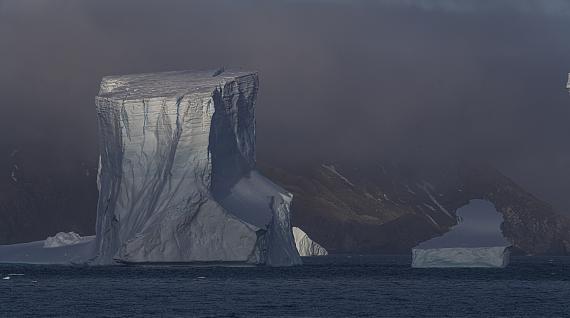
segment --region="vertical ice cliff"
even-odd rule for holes
[[[304,231],[297,227],[293,227],[293,233],[297,249],[301,257],[302,256],[323,256],[328,255],[327,250],[317,243],[312,240]]]
[[[255,121],[254,108],[258,87],[258,79],[255,73],[232,71],[225,71],[221,73],[183,71],[162,73],[104,77],[96,100],[100,138],[99,199],[97,217],[96,264],[108,264],[118,262],[231,262],[279,266],[300,264],[291,229],[289,207],[293,196],[255,171]]]

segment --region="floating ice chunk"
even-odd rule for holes
[[[94,254],[94,236],[82,237],[77,243],[45,248],[46,241],[40,241],[8,245],[0,245],[0,263],[15,263],[38,264],[81,264],[86,262],[93,258]],[[17,274],[10,274],[11,277]]]
[[[497,212],[493,204],[485,200],[471,200],[469,204],[457,210],[459,224],[453,227],[450,232],[422,243],[412,250],[412,267],[504,267],[508,265],[510,258],[510,244],[504,237],[501,230],[503,219],[501,214]]]
[[[502,268],[508,266],[510,259],[510,247],[506,246],[498,247],[459,248],[457,248],[412,249],[412,266],[417,268],[438,267],[495,267]]]
[[[310,239],[306,233],[297,227],[293,227],[293,234],[295,239],[295,243],[298,251],[301,256],[321,256],[328,255],[328,252],[322,246],[315,242]]]
[[[14,276],[24,276],[24,274],[18,274],[13,273],[9,274],[1,279],[5,280],[9,280]]]
[[[73,245],[80,243],[84,240],[82,238],[79,234],[72,232],[58,232],[55,236],[47,238],[44,242],[44,248],[52,248]]]

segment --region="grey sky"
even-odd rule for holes
[[[65,165],[65,160],[96,161],[96,119],[93,99],[102,75],[186,69],[216,68],[221,65],[259,70],[261,82],[258,110],[258,147],[260,159],[297,161],[316,160],[322,157],[365,157],[391,156],[416,159],[468,157],[488,161],[538,195],[554,203],[561,209],[570,211],[570,124],[570,98],[564,88],[566,74],[570,69],[570,2],[557,0],[469,1],[162,1],[135,0],[61,1],[0,0],[0,108],[0,147],[6,156],[15,147],[38,148],[38,160]]]

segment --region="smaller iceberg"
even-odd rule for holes
[[[310,239],[308,235],[304,231],[297,227],[292,227],[293,234],[296,246],[300,256],[323,256],[328,255],[327,250],[317,243]]]
[[[485,200],[471,200],[468,204],[457,210],[459,224],[452,228],[450,232],[420,244],[412,250],[412,267],[418,268],[441,267],[492,267],[503,268],[509,265],[511,245],[504,237],[501,230],[503,219],[501,214],[497,212],[493,204]]]
[[[77,244],[83,242],[84,240],[79,234],[72,232],[58,232],[55,236],[51,237],[51,236],[47,238],[44,242],[44,248],[53,248]]]
[[[0,263],[42,264],[83,264],[94,258],[95,254],[94,236],[86,236],[84,237],[72,232],[67,233],[61,232],[53,236],[41,241],[8,245],[0,245]]]

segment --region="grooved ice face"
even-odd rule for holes
[[[97,224],[98,263],[125,262],[232,262],[289,265],[301,262],[293,242],[289,219],[290,194],[255,172],[255,122],[254,105],[257,95],[258,81],[256,73],[226,71],[213,77],[211,72],[174,72],[108,77],[104,78],[96,102],[98,108],[101,156],[100,179],[100,194]]]

